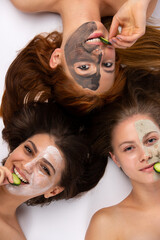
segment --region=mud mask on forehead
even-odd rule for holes
[[[23,171],[25,176],[29,182],[29,184],[22,184],[18,186],[8,185],[6,185],[6,187],[11,194],[22,196],[38,196],[42,194],[46,191],[50,189],[56,182],[57,176],[61,175],[60,174],[60,164],[61,164],[63,160],[61,155],[57,148],[52,146],[48,146],[44,151],[40,152],[40,154],[30,162],[25,164],[23,169],[21,170]],[[43,158],[47,161],[52,165],[54,164],[55,174],[52,170],[50,176],[46,174],[43,168],[44,166],[48,166],[49,165],[44,165]]]
[[[139,137],[141,143],[143,144],[143,139],[145,135],[149,133],[154,132],[158,133],[159,137],[160,137],[160,129],[155,125],[153,121],[145,119],[144,120],[140,120],[135,122],[135,127]],[[160,139],[159,140],[155,142],[155,144],[150,145],[152,146],[144,147],[145,153],[150,155],[150,162],[148,163],[153,163],[159,161],[160,163]]]
[[[93,44],[87,44],[86,41],[90,35],[91,34],[96,30],[97,30],[97,26],[95,22],[87,22],[80,26],[70,37],[67,41],[64,48],[67,65],[70,72],[75,81],[84,88],[88,88],[92,90],[96,90],[99,86],[100,76],[101,78],[100,71],[100,64],[102,56],[102,52],[100,46]],[[94,63],[96,67],[96,71],[92,75],[82,76],[77,74],[74,69],[74,64],[78,62],[84,62]],[[97,49],[98,50],[96,54],[93,51]]]

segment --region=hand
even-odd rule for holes
[[[139,38],[143,35],[144,35],[146,26],[147,10],[150,0],[127,0],[129,1],[125,2],[115,15],[114,15],[110,29],[109,40],[112,44],[114,47],[121,48],[126,48],[132,46],[137,40]],[[117,35],[119,25],[120,27],[121,25],[121,33]]]
[[[9,170],[9,169],[3,166],[0,166],[0,185],[5,185],[9,183],[13,183],[13,179],[12,174]]]

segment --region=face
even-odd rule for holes
[[[64,66],[66,74],[74,79],[78,85],[79,85],[83,88],[89,89],[97,93],[101,93],[105,92],[111,88],[114,82],[115,70],[115,50],[112,46],[102,43],[99,37],[103,37],[108,39],[108,33],[105,27],[99,22],[87,22],[80,26],[69,38],[64,45],[64,58],[61,64]]]
[[[118,124],[115,128],[113,132],[113,136],[112,143],[114,153],[112,156],[112,158],[116,163],[119,167],[121,167],[126,174],[131,180],[140,181],[144,182],[144,183],[155,180],[160,179],[160,176],[153,170],[153,166],[155,162],[160,162],[160,130],[157,124],[155,124],[153,120],[147,116],[143,115],[136,115],[129,118]]]
[[[54,139],[47,134],[37,134],[27,140],[18,147],[11,153],[6,162],[5,165],[10,171],[17,174],[21,180],[21,184],[19,186],[15,186],[10,184],[6,185],[7,190],[12,194],[16,195],[32,197],[38,196],[46,193],[46,197],[49,197],[58,193],[63,190],[58,185],[59,180],[60,182],[62,172],[65,166],[64,159],[63,155],[54,142]]]

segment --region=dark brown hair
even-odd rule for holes
[[[50,58],[53,51],[61,46],[62,36],[59,32],[53,32],[49,34],[41,34],[36,36],[18,55],[9,68],[6,75],[5,86],[5,91],[2,99],[1,112],[1,117],[2,115],[5,125],[10,117],[11,118],[13,112],[21,108],[24,102],[38,101],[42,102],[54,99],[62,105],[66,107],[76,114],[85,114],[96,108],[100,107],[107,103],[113,102],[118,96],[120,96],[125,85],[126,79],[126,74],[129,69],[143,69],[157,73],[160,68],[160,31],[155,27],[148,26],[145,35],[140,38],[131,48],[125,49],[116,49],[116,65],[115,80],[114,84],[110,90],[103,94],[95,95],[97,94],[86,94],[84,90],[79,90],[73,82],[73,79],[69,79],[63,70],[62,66],[59,66],[55,69],[51,69],[49,65]]]
[[[36,103],[29,106],[25,106],[22,110],[13,117],[8,125],[4,129],[2,133],[3,138],[8,144],[11,152],[27,139],[32,136],[39,133],[46,133],[54,137],[55,143],[63,153],[65,162],[65,168],[62,174],[61,179],[59,183],[60,186],[64,187],[64,191],[57,195],[53,197],[45,199],[43,195],[34,198],[26,202],[29,205],[33,205],[40,204],[49,203],[54,200],[64,199],[68,199],[73,197],[82,192],[87,191],[94,187],[98,182],[103,175],[105,168],[106,164],[106,160],[100,162],[96,155],[92,155],[87,144],[87,142],[84,138],[82,132],[82,126],[76,118],[68,116],[66,112],[54,103]]]

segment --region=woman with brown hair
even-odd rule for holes
[[[11,65],[6,76],[6,90],[4,94],[1,109],[1,113],[5,122],[9,119],[14,111],[22,106],[24,102],[41,101],[48,101],[53,98],[73,111],[79,113],[86,113],[97,107],[101,106],[107,102],[113,101],[121,92],[125,84],[125,73],[128,67],[136,67],[151,70],[159,70],[160,65],[159,58],[159,47],[160,45],[159,30],[153,27],[147,27],[146,34],[141,38],[129,49],[116,49],[116,61],[114,47],[119,47],[123,48],[131,46],[145,31],[146,19],[152,13],[157,1],[152,0],[138,1],[128,0],[130,1],[120,1],[115,5],[112,1],[98,2],[83,1],[79,6],[79,1],[73,1],[72,5],[73,11],[69,11],[70,6],[70,2],[66,1],[39,1],[38,5],[30,1],[25,1],[25,4],[20,1],[12,1],[18,8],[24,11],[33,12],[49,11],[60,13],[63,23],[63,36],[56,32],[46,35],[37,35],[19,54],[15,60]],[[110,36],[104,25],[99,21],[106,15],[115,15],[110,30]],[[112,45],[105,45],[98,37],[110,38]],[[118,26],[122,25],[122,33],[115,38]],[[74,16],[77,15],[77,7],[81,13],[78,18]],[[137,7],[137,11],[132,11]],[[149,54],[152,53],[152,58]]]
[[[94,145],[97,151],[106,156],[110,156],[119,168],[120,167],[129,178],[132,185],[132,191],[123,201],[118,204],[111,207],[102,209],[95,214],[92,219],[86,235],[86,240],[109,239],[121,239],[125,240],[130,239],[159,239],[160,234],[159,229],[159,217],[160,177],[159,173],[156,173],[153,167],[155,163],[160,162],[160,97],[155,99],[153,95],[146,94],[139,91],[131,97],[124,98],[107,107],[94,119],[93,123],[94,130],[100,124],[101,128],[96,129],[93,133],[95,141]]]
[[[0,225],[1,239],[26,239],[17,220],[16,213],[17,208],[25,201],[28,205],[41,205],[48,204],[55,200],[65,199],[69,199],[74,197],[81,192],[87,191],[96,185],[104,172],[106,161],[99,162],[97,156],[94,160],[90,154],[89,148],[84,138],[79,124],[76,119],[67,116],[61,108],[55,104],[42,103],[39,103],[26,106],[18,113],[16,113],[11,122],[4,129],[2,134],[4,140],[9,144],[9,155],[3,162],[4,166],[0,166]],[[11,185],[14,183],[12,173],[18,177],[20,185]]]
[[[112,240],[121,239],[125,240],[132,239],[153,239],[158,240],[160,236],[159,225],[160,218],[158,213],[160,208],[159,204],[160,192],[160,175],[154,169],[154,164],[160,161],[160,92],[155,96],[151,93],[143,91],[139,88],[129,95],[107,106],[98,114],[93,118],[91,130],[92,136],[92,148],[101,156],[110,156],[117,166],[123,170],[130,180],[132,185],[132,189],[128,196],[121,202],[113,206],[99,210],[93,217],[88,228],[85,239],[88,240],[104,240],[108,239]]]

